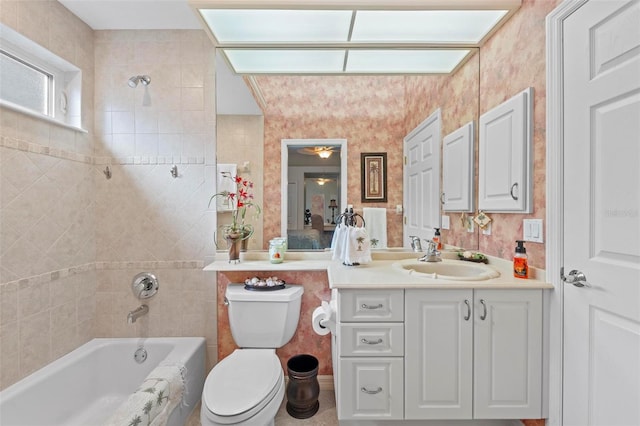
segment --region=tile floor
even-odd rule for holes
[[[296,419],[290,416],[286,410],[286,397],[283,401],[275,420],[275,426],[338,426],[335,404],[335,399],[334,392],[330,390],[321,390],[319,398],[320,407],[318,412],[312,417],[308,419]],[[200,419],[200,406],[198,405],[190,417],[185,426],[201,426]]]

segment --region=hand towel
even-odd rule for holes
[[[237,175],[237,164],[217,164],[217,175],[216,179],[217,187],[215,193],[220,193],[223,191],[236,192],[237,188],[233,178]],[[229,211],[233,209],[233,206],[229,205],[229,197],[221,197],[216,197],[216,207],[217,211]],[[221,173],[225,172],[230,174],[226,176]],[[231,178],[227,177],[231,175]]]
[[[133,424],[151,426],[165,426],[169,416],[175,407],[182,401],[185,387],[184,382],[185,367],[178,365],[163,365],[155,368],[147,377],[141,385],[116,411],[103,426],[119,426]]]
[[[376,244],[371,243],[373,248],[387,248],[387,208],[375,208],[363,207],[363,216],[365,223],[365,227],[371,240],[377,240]]]
[[[349,227],[348,230],[349,236],[345,252],[346,254],[344,261],[345,265],[363,264],[371,262],[371,253],[370,249],[371,245],[370,238],[365,228],[361,227]]]
[[[345,248],[347,244],[348,234],[348,227],[343,224],[337,224],[335,228],[331,244],[332,254],[332,260],[339,260],[343,261],[345,254]]]

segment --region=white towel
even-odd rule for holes
[[[371,240],[377,240],[377,244],[371,246],[374,248],[387,248],[387,208],[375,208],[363,207],[363,216],[368,234]]]
[[[345,248],[347,244],[348,236],[348,227],[341,223],[336,225],[332,239],[331,245],[332,253],[332,260],[339,260],[343,261],[345,254]]]
[[[217,178],[216,182],[217,184],[216,193],[220,193],[224,191],[227,191],[235,193],[237,189],[234,179],[237,174],[237,164],[217,164]],[[233,209],[233,207],[229,202],[229,198],[218,196],[216,199],[216,207],[217,211],[229,211]],[[226,177],[222,172],[229,173]]]
[[[184,379],[185,367],[178,365],[163,365],[155,368],[147,377],[142,384],[116,411],[103,426],[121,426],[131,424],[136,424],[142,426],[165,426],[169,416],[175,407],[182,402],[185,388]]]
[[[348,232],[349,236],[345,254],[344,262],[346,265],[363,264],[371,262],[371,253],[370,249],[371,245],[370,238],[365,228],[361,227],[349,227]]]

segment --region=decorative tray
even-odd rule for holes
[[[257,291],[273,291],[283,289],[285,288],[285,281],[278,278],[274,276],[274,277],[261,278],[255,277],[246,279],[244,283],[244,287],[246,290]]]

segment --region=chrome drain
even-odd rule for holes
[[[140,347],[135,351],[134,355],[134,359],[138,364],[145,362],[148,356],[147,350],[142,347]]]

